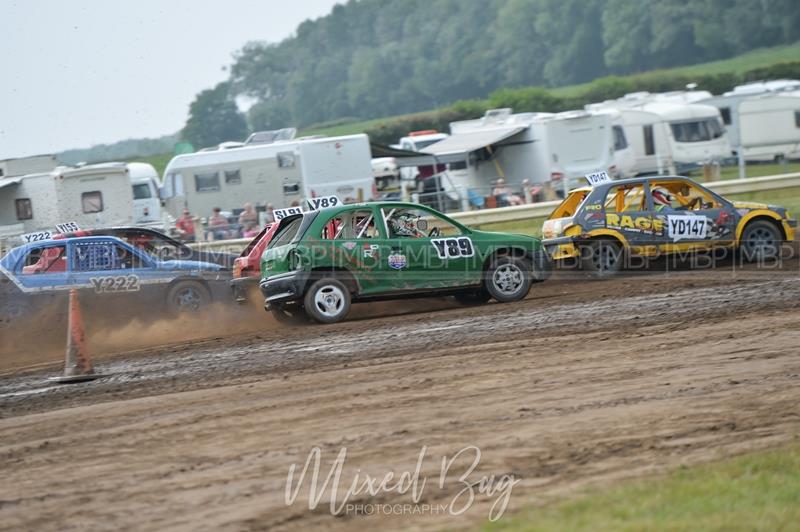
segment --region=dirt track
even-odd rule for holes
[[[484,520],[497,496],[477,496],[473,508],[459,516],[444,514],[331,517],[327,496],[316,510],[308,510],[308,479],[295,504],[285,505],[284,492],[290,464],[303,465],[313,446],[322,449],[324,479],[341,447],[348,449],[339,498],[359,470],[376,477],[413,470],[422,446],[427,447],[420,477],[428,478],[420,504],[449,504],[463,487],[454,471],[471,461],[463,454],[439,489],[439,462],[469,445],[481,448],[481,464],[468,478],[509,474],[521,480],[510,496],[509,511],[531,502],[546,501],[587,484],[598,484],[797,440],[800,433],[800,321],[800,277],[795,260],[781,271],[704,271],[641,275],[606,281],[555,280],[536,287],[530,298],[520,304],[462,308],[448,302],[430,301],[363,306],[361,316],[382,315],[331,326],[290,330],[278,328],[99,358],[95,363],[112,377],[75,387],[51,387],[43,381],[48,371],[7,372],[0,380],[0,451],[4,480],[0,488],[0,527],[47,530],[88,524],[96,528],[187,529],[346,528],[464,526]],[[411,503],[411,493],[355,497],[359,503]]]

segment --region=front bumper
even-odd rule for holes
[[[300,300],[303,296],[304,291],[309,275],[306,271],[299,270],[269,277],[260,281],[259,286],[265,300],[266,307],[268,308],[274,305]]]
[[[532,276],[535,281],[539,282],[547,280],[551,276],[553,267],[552,266],[552,262],[548,253],[544,249],[532,252],[532,258],[533,269]]]
[[[543,239],[541,243],[552,261],[559,260],[575,257],[579,255],[578,247],[575,245],[576,237],[558,237],[558,238]]]
[[[259,280],[259,276],[251,276],[247,277],[236,278],[230,281],[230,286],[234,300],[238,303],[243,303],[247,301],[249,292],[258,286]]]
[[[786,241],[792,241],[795,239],[795,235],[796,229],[798,222],[796,219],[783,219],[782,222],[784,232],[786,236]]]

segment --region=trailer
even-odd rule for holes
[[[75,222],[81,229],[112,225],[130,225],[133,220],[133,197],[127,168],[123,165],[100,164],[73,168],[60,166],[53,171],[0,179],[0,238],[7,238],[40,231],[55,232],[56,223]]]
[[[305,198],[334,195],[345,201],[362,201],[374,199],[375,182],[372,173],[370,144],[365,134],[349,136],[282,140],[264,144],[252,144],[236,148],[179,155],[173,158],[165,169],[161,192],[167,211],[177,218],[184,208],[202,216],[210,214],[215,207],[235,213],[246,203],[265,205],[271,204],[275,209],[300,205]]]
[[[559,190],[567,189],[580,183],[586,173],[601,171],[616,173],[630,165],[624,155],[629,148],[622,127],[615,128],[613,112],[570,111],[562,113],[513,113],[511,109],[488,110],[483,118],[450,123],[451,135],[445,139],[422,149],[448,162],[459,155],[464,164],[461,169],[448,171],[448,179],[462,195],[487,194],[496,179],[502,178],[511,186],[519,186],[525,181],[534,184],[550,184]]]
[[[764,161],[780,158],[800,158],[800,84],[799,80],[773,80],[764,82],[756,82],[738,86],[722,95],[706,98],[702,103],[715,106],[719,109],[733,149],[745,160]]]
[[[599,111],[611,109],[620,112],[628,140],[631,144],[636,158],[633,174],[640,175],[690,172],[704,164],[723,161],[732,157],[732,150],[723,126],[719,110],[713,106],[680,101],[676,98],[660,98],[649,93],[628,94],[621,99],[586,105],[586,110]]]

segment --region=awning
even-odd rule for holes
[[[527,127],[509,127],[487,130],[483,130],[454,134],[436,143],[430,145],[424,148],[424,152],[434,154],[439,158],[447,156],[460,155],[459,160],[464,160],[464,155],[499,142],[523,131]]]
[[[16,185],[20,183],[21,179],[19,178],[14,179],[10,178],[0,178],[0,188],[1,188],[12,185]]]
[[[446,156],[442,157],[435,154],[405,150],[373,142],[370,143],[371,148],[372,158],[391,157],[395,158],[398,167],[414,167],[448,163],[465,160],[462,154],[455,156]]]

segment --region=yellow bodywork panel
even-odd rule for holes
[[[747,223],[758,217],[766,217],[781,223],[783,229],[786,236],[786,240],[790,241],[794,240],[794,228],[790,227],[788,223],[775,212],[765,208],[761,208],[748,212],[739,222],[736,229],[736,244],[740,244],[741,236]],[[737,203],[735,206],[742,205]]]

